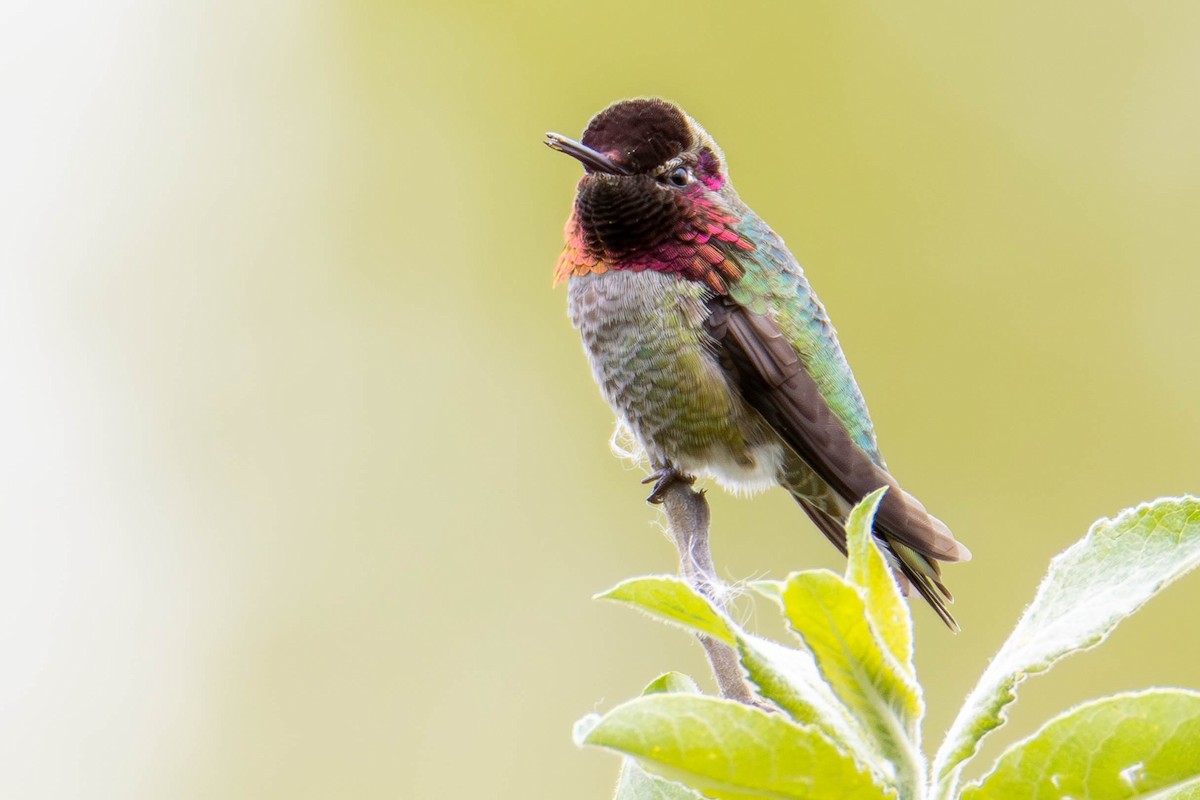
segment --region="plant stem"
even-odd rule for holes
[[[703,491],[696,492],[685,481],[677,481],[666,490],[663,499],[663,507],[667,515],[669,532],[680,556],[680,575],[692,586],[723,612],[727,606],[725,588],[715,574],[709,543],[709,529],[710,513]],[[754,702],[754,697],[744,677],[736,650],[708,636],[698,635],[698,639],[705,650],[722,696],[748,704]]]

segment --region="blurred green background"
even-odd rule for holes
[[[1033,592],[1049,557],[1081,536],[1093,519],[1155,496],[1197,491],[1200,462],[1200,313],[1200,4],[1119,2],[563,4],[532,0],[510,3],[334,3],[15,4],[0,27],[3,165],[0,187],[0,614],[5,650],[0,663],[0,795],[29,798],[608,798],[618,761],[571,745],[570,724],[585,712],[612,707],[666,668],[706,677],[702,651],[683,634],[588,598],[624,577],[676,566],[636,472],[609,455],[610,421],[550,279],[579,166],[541,146],[545,129],[578,136],[590,115],[619,97],[653,94],[678,100],[723,144],[740,194],[789,241],[834,317],[896,475],[971,546],[976,560],[948,571],[964,633],[952,637],[925,608],[917,608],[918,666],[928,690],[931,746]],[[1191,576],[1124,625],[1106,646],[1032,682],[987,756],[1068,705],[1103,692],[1167,683],[1200,688],[1199,576]],[[789,499],[776,491],[747,502],[713,493],[716,562],[730,580],[840,562]]]

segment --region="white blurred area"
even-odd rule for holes
[[[353,315],[337,282],[330,174],[347,164],[329,131],[349,101],[333,86],[337,69],[320,43],[321,15],[286,4],[259,7],[93,3],[27,4],[0,11],[0,89],[4,111],[0,204],[0,529],[0,626],[4,641],[0,667],[0,795],[8,798],[266,796],[290,785],[287,738],[302,742],[306,715],[271,707],[289,698],[289,683],[347,658],[309,652],[305,631],[328,624],[343,558],[326,558],[323,549],[354,548],[356,534],[330,535],[357,517],[351,459],[372,440],[361,419],[364,359],[376,324],[360,307]],[[314,697],[308,717],[314,727],[338,723],[338,703]],[[355,678],[347,673],[344,703],[355,706]],[[317,797],[333,786],[309,785]]]
[[[245,579],[256,558],[244,529],[263,508],[255,493],[288,490],[287,482],[317,483],[315,475],[286,475],[278,469],[288,456],[264,451],[243,415],[247,405],[267,419],[272,413],[263,374],[280,368],[263,362],[262,342],[280,322],[278,305],[254,302],[264,276],[244,272],[257,238],[247,232],[314,209],[262,207],[246,172],[274,180],[312,180],[307,172],[286,178],[291,145],[247,152],[246,128],[264,124],[254,105],[262,99],[288,104],[237,60],[248,55],[230,46],[223,64],[200,58],[199,45],[220,22],[135,4],[10,5],[0,33],[0,90],[4,98],[0,297],[0,442],[0,529],[3,533],[0,604],[5,655],[0,660],[0,795],[11,797],[181,797],[181,779],[220,754],[214,737],[203,735],[221,698],[208,673],[235,642],[248,594]],[[300,140],[320,137],[293,99]],[[292,293],[313,293],[311,273],[299,269]],[[297,256],[322,244],[317,233],[309,242],[295,242]],[[229,485],[213,486],[215,473]]]

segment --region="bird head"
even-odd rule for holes
[[[555,133],[547,133],[546,145],[579,161],[586,172],[578,183],[572,218],[568,225],[568,248],[574,225],[581,258],[598,260],[611,268],[648,268],[688,272],[698,251],[712,240],[732,245],[738,238],[731,228],[741,216],[740,203],[729,182],[722,152],[709,134],[679,107],[665,100],[650,98],[616,102],[592,118],[579,142]]]

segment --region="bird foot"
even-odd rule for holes
[[[663,503],[668,490],[677,483],[683,483],[690,486],[695,482],[695,477],[681,473],[669,464],[657,470],[642,481],[642,484],[654,483],[653,490],[646,499],[648,503],[657,505]]]

